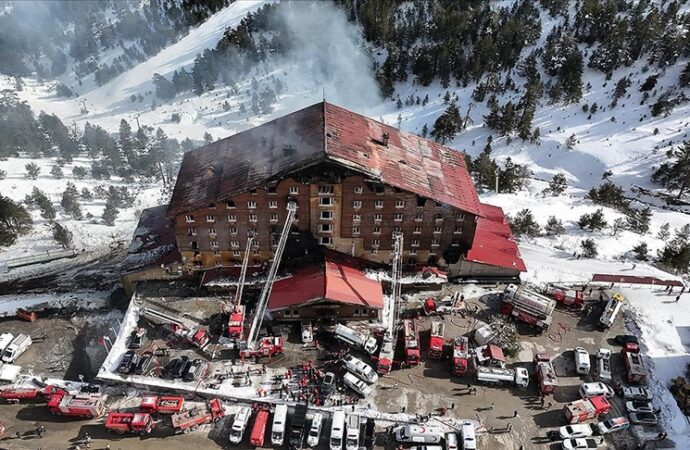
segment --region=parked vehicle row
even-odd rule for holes
[[[0,337],[0,360],[4,363],[11,364],[32,345],[32,341],[31,336],[24,334],[19,334],[15,336],[11,333],[3,333]]]

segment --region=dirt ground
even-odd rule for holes
[[[432,413],[439,407],[452,408],[445,417],[432,417],[430,424],[450,418],[479,420],[489,432],[479,438],[480,448],[527,449],[558,449],[558,444],[550,443],[545,437],[548,430],[565,424],[562,412],[563,404],[579,398],[577,389],[582,382],[591,380],[578,377],[574,370],[572,349],[576,346],[583,346],[593,355],[600,346],[613,350],[612,368],[615,380],[623,374],[622,361],[610,338],[624,331],[622,316],[611,329],[604,333],[593,326],[604,305],[597,305],[588,317],[577,311],[557,308],[550,331],[538,336],[527,328],[518,327],[522,348],[517,357],[508,360],[507,366],[525,366],[533,373],[532,357],[535,352],[548,352],[556,357],[554,363],[561,387],[554,397],[547,397],[545,408],[541,407],[535,380],[525,389],[478,386],[477,395],[470,395],[466,388],[468,383],[475,385],[472,377],[451,377],[447,361],[427,360],[430,318],[420,318],[422,361],[419,366],[395,371],[380,380],[373,396],[360,402],[361,407],[369,405],[383,412]],[[164,446],[200,448],[230,448],[227,439],[231,418],[226,418],[214,427],[208,426],[190,434],[174,436],[168,427],[161,426],[145,437],[134,436],[115,437],[106,433],[101,421],[76,421],[50,415],[43,404],[0,405],[0,420],[7,428],[7,436],[0,441],[0,449],[53,449],[72,448],[88,433],[93,439],[91,448],[136,449],[160,448]],[[17,361],[36,373],[76,380],[80,373],[90,380],[105,357],[105,351],[97,342],[99,336],[106,335],[123,315],[119,310],[42,317],[33,323],[10,320],[0,322],[3,331],[28,332],[33,336],[46,335],[45,340],[34,345]],[[468,299],[469,307],[477,311],[464,317],[448,315],[444,317],[447,339],[459,334],[471,334],[479,320],[485,320],[496,311],[500,301],[496,295],[483,295]],[[271,367],[290,367],[308,359],[319,365],[327,363],[324,351],[305,350],[299,340],[298,326],[282,326],[286,340],[285,355],[271,362]],[[209,325],[203,318],[221,311],[217,299],[205,302],[181,301],[174,307]],[[630,432],[621,432],[609,437],[609,448],[636,448]],[[610,417],[624,415],[624,404],[617,398],[612,400],[614,411]],[[380,430],[377,448],[394,448]],[[43,439],[38,439],[33,431],[39,422],[47,428]],[[135,396],[138,392],[122,387],[126,396]],[[149,330],[150,339],[157,339],[156,331],[152,326]],[[326,439],[322,436],[320,448],[327,448]],[[460,287],[448,286],[451,291]],[[247,444],[232,448],[246,448]]]

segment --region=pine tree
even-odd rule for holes
[[[72,248],[73,236],[72,232],[58,223],[54,221],[51,225],[53,239],[64,249]]]
[[[583,240],[582,240],[580,244],[582,252],[582,256],[586,258],[596,258],[598,254],[598,250],[595,242],[592,239],[588,238]]]
[[[658,182],[671,191],[677,190],[677,198],[681,198],[690,185],[690,141],[684,141],[681,147],[669,150],[666,154],[668,160],[661,165],[652,175],[652,180]]]
[[[587,213],[582,215],[578,221],[578,226],[582,229],[586,229],[592,231],[601,230],[607,226],[607,222],[604,217],[603,211],[601,208],[592,213]]]
[[[548,188],[545,189],[545,193],[549,194],[553,196],[559,196],[564,193],[567,188],[567,181],[565,175],[562,173],[556,173],[553,177],[549,184]]]
[[[51,221],[55,219],[56,213],[51,201],[45,193],[36,187],[34,187],[31,195],[27,196],[27,200],[30,200],[31,204],[35,204],[41,211],[41,217],[47,220]]]
[[[565,232],[565,228],[563,225],[562,221],[554,216],[550,216],[547,221],[547,223],[544,229],[545,233],[549,236],[555,236],[563,234]]]
[[[518,236],[525,235],[531,237],[535,237],[539,235],[541,231],[530,209],[523,209],[517,213],[515,217],[510,220],[511,227],[514,233]]]
[[[649,251],[648,246],[646,242],[642,242],[632,248],[632,252],[634,253],[635,257],[638,261],[648,261],[649,259]]]
[[[616,107],[619,99],[623,97],[626,94],[627,90],[631,85],[631,81],[629,77],[622,77],[617,83],[614,90],[612,102],[610,107]]]
[[[658,233],[657,234],[657,238],[658,238],[664,241],[668,240],[670,237],[670,225],[668,222],[663,224],[660,228]]]
[[[681,74],[679,79],[679,83],[680,87],[686,87],[690,86],[690,62],[685,65],[685,66]]]
[[[575,134],[572,134],[566,139],[565,144],[566,148],[570,150],[573,149],[577,142],[577,138]]]
[[[495,130],[499,130],[501,123],[501,109],[494,95],[488,100],[489,114],[484,117],[484,122],[486,126],[490,128]]]
[[[430,136],[439,142],[444,143],[448,140],[453,138],[460,129],[461,125],[461,117],[456,103],[453,100],[445,111],[435,122]]]
[[[203,136],[204,143],[207,145],[213,142],[213,138],[209,132],[205,132]]]
[[[108,226],[114,226],[115,221],[119,213],[119,210],[111,199],[107,199],[105,207],[102,217],[104,223]]]
[[[425,138],[427,137],[429,130],[428,132],[428,127],[426,123],[425,123],[422,128],[421,132],[421,136]]]
[[[81,208],[78,199],[78,192],[75,185],[68,181],[67,187],[62,195],[61,205],[63,208],[66,214],[76,220],[81,220],[83,216],[82,215]]]
[[[41,171],[41,169],[38,165],[33,162],[31,162],[27,164],[26,163],[25,168],[27,172],[26,177],[32,179],[32,180],[36,180]]]
[[[0,195],[0,246],[10,246],[16,241],[17,237],[27,234],[32,230],[33,224],[30,214],[25,207],[9,198]]]
[[[81,180],[85,178],[88,174],[88,173],[87,169],[81,166],[77,166],[73,167],[72,172],[73,175],[76,179]]]
[[[649,230],[651,221],[652,213],[650,207],[646,207],[639,210],[631,210],[627,218],[626,225],[628,229],[636,233],[642,234],[646,234]]]
[[[52,167],[50,172],[52,176],[53,176],[58,179],[60,179],[64,177],[64,174],[62,169],[57,165],[56,165]]]
[[[663,249],[658,252],[658,261],[662,264],[675,269],[683,273],[687,272],[690,265],[690,225],[686,224],[680,230],[676,230],[674,237],[671,241],[666,243]]]

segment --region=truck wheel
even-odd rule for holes
[[[184,434],[186,434],[190,432],[191,430],[191,428],[185,428],[183,431]]]

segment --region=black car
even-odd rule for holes
[[[189,362],[189,358],[186,356],[181,356],[177,361],[175,365],[171,369],[169,374],[169,378],[174,379],[182,377]]]
[[[375,442],[375,422],[373,418],[368,418],[366,422],[365,431],[364,443],[364,447],[368,450],[373,449]]]
[[[138,375],[142,375],[147,373],[154,359],[152,353],[148,352],[143,354],[138,363],[134,369],[134,373]]]
[[[195,380],[199,375],[201,368],[202,363],[200,359],[195,359],[188,364],[185,369],[182,377],[184,381],[190,382]]]
[[[138,363],[138,356],[135,351],[129,349],[124,355],[118,367],[118,372],[122,374],[129,374],[132,370],[134,366]]]
[[[325,395],[329,395],[333,393],[335,389],[335,375],[331,372],[327,372],[324,377],[321,384],[321,392]]]
[[[146,329],[135,329],[130,336],[129,349],[138,349],[142,347],[144,342],[144,338],[146,333]]]
[[[637,337],[633,335],[618,335],[614,337],[614,341],[617,345],[624,346],[628,343],[632,343],[640,345]]]

